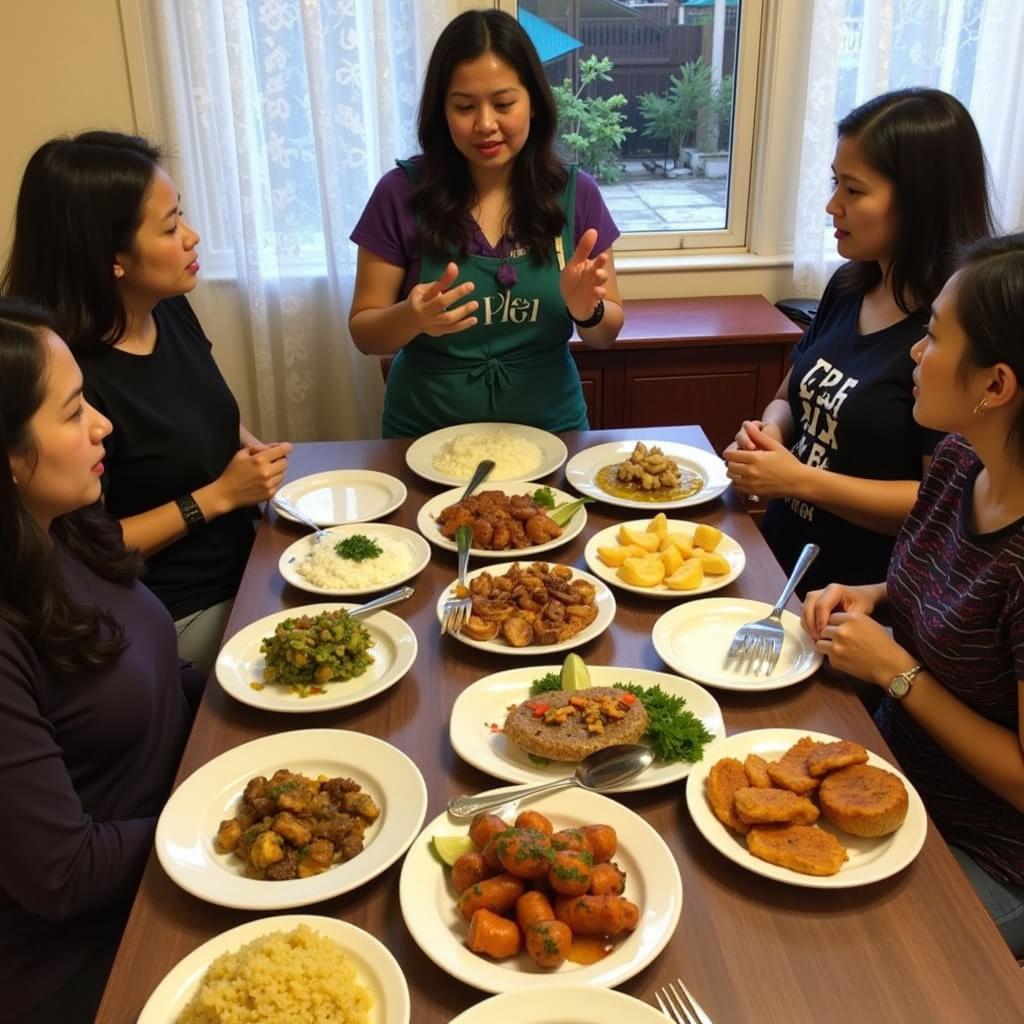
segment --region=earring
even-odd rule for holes
[[[988,411],[987,399],[983,396],[975,406],[972,411],[972,415],[983,415]]]
[[[114,269],[114,274],[116,278],[120,278],[124,276],[124,271],[122,267],[115,264]]]

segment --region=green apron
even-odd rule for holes
[[[559,260],[540,265],[526,254],[504,259],[470,254],[457,261],[461,270],[456,285],[473,280],[476,289],[463,301],[478,301],[477,325],[462,332],[436,338],[420,333],[398,352],[389,369],[385,394],[382,432],[384,437],[414,437],[454,424],[485,421],[505,421],[530,425],[555,432],[589,429],[578,371],[567,346],[573,330],[559,288]],[[561,203],[567,219],[561,238],[561,248],[566,258],[574,252],[573,233],[575,169],[571,167],[569,181]],[[423,254],[420,273],[421,283],[439,280],[447,264]],[[512,263],[517,275],[516,283],[506,290],[495,277],[501,263]],[[407,161],[398,164],[412,177]]]

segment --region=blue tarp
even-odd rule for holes
[[[518,14],[518,20],[536,48],[542,64],[555,60],[583,46],[582,42],[546,22],[534,14],[520,7]]]

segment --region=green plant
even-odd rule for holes
[[[583,95],[584,91],[598,81],[611,82],[614,64],[608,57],[602,58],[593,55],[580,62],[580,87],[574,91],[571,81],[567,79],[559,86],[553,88],[559,119],[559,137],[568,150],[570,158],[603,183],[615,183],[621,176],[618,154],[628,134],[635,130],[626,124],[623,110],[628,101],[621,93],[606,97]]]
[[[711,69],[701,57],[680,66],[678,75],[671,75],[669,89],[664,94],[645,93],[639,99],[639,109],[644,122],[643,135],[656,140],[664,140],[666,145],[665,159],[675,155],[681,146],[693,146],[706,151],[718,150],[723,133],[727,141],[732,112],[733,78],[725,75],[718,83],[713,82]]]

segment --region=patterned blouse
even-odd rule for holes
[[[979,534],[970,528],[973,486],[983,464],[963,438],[951,436],[940,442],[913,508],[897,539],[886,582],[895,638],[954,696],[985,718],[1016,733],[1018,729],[1018,680],[1024,679],[1024,518],[993,533]],[[960,767],[896,701],[886,698],[876,716],[877,724],[924,800],[931,817],[947,841],[962,847],[997,880],[1024,885],[1024,815]]]

